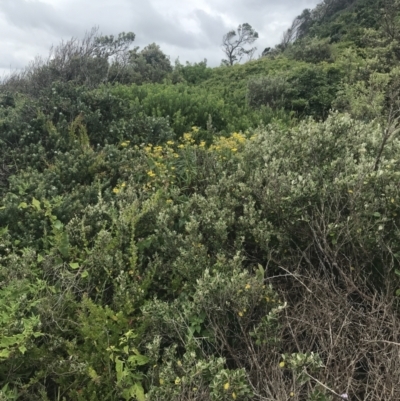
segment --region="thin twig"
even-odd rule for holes
[[[400,346],[400,343],[390,341],[386,340],[364,340],[364,342],[369,342],[372,343],[370,342],[380,343],[378,342],[383,343],[390,344]]]
[[[342,399],[347,399],[341,395],[337,393],[336,392],[325,385],[317,379],[312,376],[306,371],[304,369],[304,373],[313,380],[330,392],[335,395],[341,398]]]
[[[306,288],[308,292],[312,294],[313,292],[297,277],[298,276],[294,274],[289,271],[282,266],[279,266],[279,268],[280,268],[290,275],[291,276],[293,277],[298,281]]]

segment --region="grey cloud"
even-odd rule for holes
[[[50,46],[72,37],[81,37],[94,26],[99,26],[101,33],[115,35],[123,31],[133,31],[136,35],[135,45],[143,47],[152,42],[159,44],[164,52],[174,60],[179,57],[182,62],[186,61],[197,62],[207,58],[210,65],[218,65],[223,57],[221,42],[223,34],[236,27],[239,23],[248,22],[259,32],[260,37],[256,44],[259,49],[275,45],[281,39],[283,32],[290,24],[294,17],[304,9],[314,7],[319,0],[212,0],[154,0],[0,0],[0,34],[3,38],[0,44],[0,53],[2,57],[0,71],[11,66],[18,69],[29,60],[40,54],[46,57]]]
[[[59,15],[57,13],[55,8],[49,4],[38,0],[33,1],[19,0],[1,0],[0,5],[0,10],[11,24],[23,30],[27,31],[31,29],[36,29],[50,31],[58,35],[68,33],[71,29],[71,24]]]
[[[138,14],[134,11],[132,14],[132,30],[136,33],[138,43],[143,45],[151,42],[155,42],[161,44],[172,45],[178,48],[187,49],[198,49],[212,44],[212,39],[216,40],[214,34],[219,35],[224,31],[221,27],[223,21],[219,16],[211,15],[203,10],[197,9],[187,15],[191,17],[198,21],[201,28],[201,34],[197,34],[191,31],[187,31],[178,17],[163,16],[150,2],[143,6]],[[133,10],[136,10],[136,6],[132,5]]]
[[[202,44],[215,45],[216,39],[217,37],[220,42],[223,35],[228,31],[229,31],[229,27],[225,25],[225,23],[221,16],[215,16],[211,15],[203,10],[198,9],[194,11],[195,18],[199,21],[203,33],[203,37]]]

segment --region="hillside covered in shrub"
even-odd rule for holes
[[[262,57],[242,64],[209,68],[205,62],[173,65],[157,44],[133,49],[134,33],[102,37],[95,28],[81,41],[73,39],[56,47],[47,61],[39,59],[0,83],[0,400],[43,401],[147,401],[331,401],[343,399],[384,401],[400,399],[400,1],[396,0],[325,0],[314,9],[300,14],[275,48],[265,50]]]

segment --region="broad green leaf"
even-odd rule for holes
[[[142,366],[148,363],[149,359],[145,356],[141,355],[133,355],[128,358],[128,362],[141,366]]]
[[[74,269],[74,270],[79,268],[79,263],[74,262],[71,262],[70,264],[69,262],[69,266],[72,268],[70,269]]]
[[[115,361],[115,365],[117,376],[117,383],[119,383],[122,381],[123,377],[124,370],[123,367],[124,363],[118,358],[116,358]]]
[[[89,276],[89,274],[87,270],[83,271],[81,274],[81,278],[85,278]]]
[[[136,397],[137,400],[140,401],[144,401],[146,400],[143,387],[142,386],[140,383],[135,383],[131,388],[130,390],[131,396]]]
[[[0,347],[4,348],[18,344],[22,339],[22,334],[15,334],[17,335],[9,336],[4,336],[1,338],[0,339]]]
[[[117,357],[115,361],[116,367],[116,372],[118,373],[122,373],[123,369],[123,361],[122,361],[118,358]]]
[[[62,222],[58,220],[56,220],[53,224],[54,228],[58,229],[56,230],[61,230],[63,227],[64,226]]]
[[[96,371],[91,367],[88,368],[88,373],[89,375],[94,381],[98,379],[99,376],[98,375]]]
[[[22,209],[26,209],[28,206],[26,202],[21,202],[18,207],[18,208]]]
[[[60,253],[66,258],[69,256],[69,238],[67,233],[65,231],[62,235],[60,243],[58,248],[59,248]]]
[[[6,349],[4,349],[0,351],[0,359],[7,359],[10,355],[11,353],[12,352]]]
[[[32,204],[38,211],[42,209],[41,208],[40,201],[39,201],[35,198],[32,199]]]
[[[18,348],[21,353],[24,354],[25,354],[26,350],[27,352],[27,347],[26,349],[25,345],[23,345]]]

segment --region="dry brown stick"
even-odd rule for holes
[[[328,387],[317,379],[312,376],[307,372],[304,369],[304,373],[313,380],[330,392],[335,395],[341,398],[342,399],[348,399],[344,397],[342,397],[344,396],[337,393],[333,390]]]
[[[278,267],[285,271],[287,273],[291,276],[295,278],[298,281],[306,288],[308,292],[312,294],[313,293],[297,276],[297,275],[292,273],[286,269],[282,266],[279,265]]]
[[[400,343],[390,341],[386,340],[362,340],[365,342],[371,342],[380,343],[378,342],[389,344],[400,346]]]

